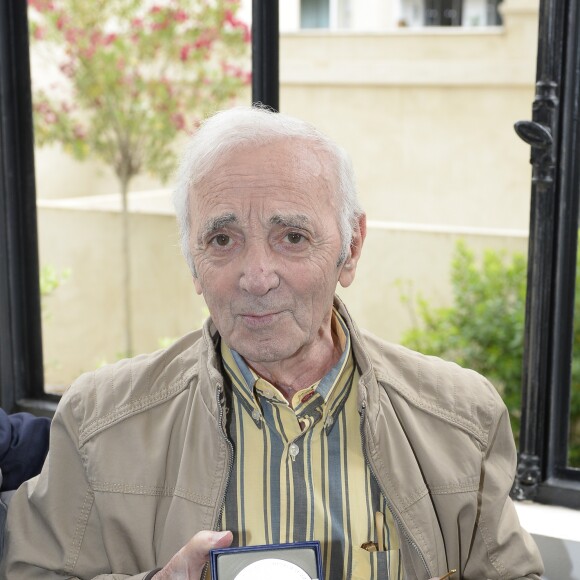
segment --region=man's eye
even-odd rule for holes
[[[290,244],[297,244],[301,242],[304,238],[305,237],[301,234],[296,232],[291,232],[286,235],[286,238]]]
[[[218,234],[213,238],[213,242],[217,245],[221,247],[225,247],[229,245],[231,239],[228,235],[224,234]]]

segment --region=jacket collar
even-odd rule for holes
[[[353,320],[345,305],[339,297],[335,295],[334,300],[334,304],[349,329],[354,357],[359,370],[358,401],[359,414],[362,410],[362,406],[366,406],[370,418],[375,419],[379,409],[379,391],[376,384],[376,377],[374,372],[372,363],[364,346],[363,340],[359,328]]]

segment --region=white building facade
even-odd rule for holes
[[[451,26],[474,27],[501,25],[501,18],[498,7],[502,0],[283,0],[280,4],[280,26],[282,33],[310,29],[349,30],[354,31],[374,31],[405,27],[417,28],[429,26]]]

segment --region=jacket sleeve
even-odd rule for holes
[[[94,505],[94,495],[85,475],[82,453],[78,445],[78,422],[75,418],[77,400],[72,389],[63,396],[53,420],[50,436],[50,451],[40,474],[22,485],[12,499],[9,507],[5,543],[5,554],[0,572],[0,577],[9,580],[91,579],[100,580],[143,579],[148,576],[149,570],[136,575],[110,574],[109,563],[102,539],[100,526]]]
[[[2,473],[2,483],[0,491],[14,490],[24,481],[38,474],[42,466],[48,450],[50,419],[42,417],[36,417],[28,413],[17,413],[9,415],[0,408],[0,469]]]
[[[513,503],[509,495],[514,480],[516,464],[516,453],[507,410],[498,396],[495,417],[489,435],[487,448],[483,450],[483,456],[477,524],[470,554],[464,570],[464,579],[479,580],[483,578],[499,578],[505,580],[513,580],[526,578],[538,580],[543,572],[543,565],[538,549],[531,537],[521,526]]]

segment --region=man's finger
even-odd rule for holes
[[[196,534],[168,563],[160,572],[155,575],[155,580],[198,580],[209,557],[209,549],[229,547],[234,537],[230,531],[219,532],[207,531],[201,531]]]

